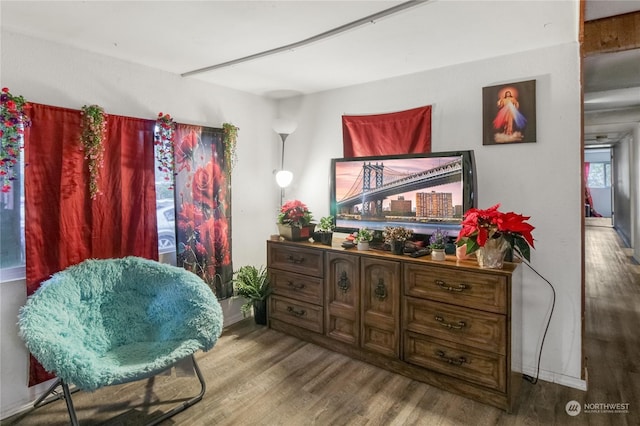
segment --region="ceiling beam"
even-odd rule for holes
[[[640,48],[640,11],[584,22],[584,52],[585,56],[601,53],[615,52]]]

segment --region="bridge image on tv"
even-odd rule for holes
[[[459,224],[462,216],[462,175],[463,167],[461,157],[447,157],[443,158],[423,158],[395,160],[389,159],[382,162],[364,162],[343,163],[336,166],[344,169],[336,171],[336,218],[340,225],[355,225],[351,221],[358,222],[384,221],[389,222]]]

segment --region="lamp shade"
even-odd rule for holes
[[[276,173],[276,174],[275,178],[278,185],[282,188],[284,188],[290,185],[293,179],[293,173],[290,171],[285,170],[281,170]]]
[[[279,134],[284,134],[288,135],[294,132],[297,127],[297,123],[292,120],[281,118],[274,120],[272,127],[275,132]]]

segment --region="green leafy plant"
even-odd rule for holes
[[[369,229],[365,228],[361,228],[356,232],[355,239],[356,243],[361,242],[370,242],[373,238],[373,234]]]
[[[237,143],[237,137],[239,128],[230,123],[223,123],[223,132],[224,136],[223,143],[224,141],[225,160],[227,167],[229,176],[237,161],[236,147]]]
[[[333,216],[328,216],[320,218],[319,223],[317,226],[318,230],[318,232],[331,232],[333,231],[335,227],[333,223]]]
[[[237,297],[242,297],[246,299],[246,303],[241,306],[241,311],[245,317],[250,311],[254,301],[264,301],[272,292],[268,276],[267,269],[263,267],[258,268],[250,265],[246,265],[235,271],[233,280],[234,292]]]

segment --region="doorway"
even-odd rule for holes
[[[614,216],[614,198],[615,194],[612,183],[612,175],[613,161],[612,152],[610,147],[601,147],[599,148],[588,148],[584,149],[585,185],[585,226],[601,226],[612,227],[614,224],[613,220]]]

